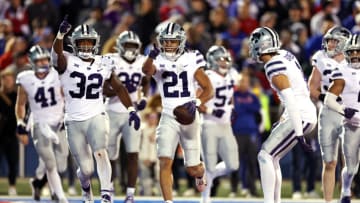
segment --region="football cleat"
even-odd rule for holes
[[[349,196],[344,196],[342,197],[340,202],[343,203],[351,203],[351,197]]]
[[[92,190],[90,185],[88,188],[82,188],[82,194],[83,202],[86,203],[94,203],[94,200]]]
[[[124,199],[124,203],[134,203],[134,196],[127,196],[125,200]]]
[[[32,192],[32,196],[35,201],[40,201],[41,189],[37,184],[37,180],[32,178],[29,181],[30,187],[31,185]]]

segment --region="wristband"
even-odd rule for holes
[[[63,40],[65,34],[63,34],[59,32],[58,31],[56,38],[59,40]]]
[[[202,103],[200,99],[198,97],[196,100],[196,105],[197,107],[201,105]]]
[[[23,119],[21,118],[19,119],[17,119],[17,125],[24,125],[25,126],[26,125]]]
[[[136,111],[134,107],[133,106],[129,106],[127,109],[129,113],[135,111]]]
[[[213,113],[213,109],[211,108],[207,108],[206,110],[206,114],[212,114]]]

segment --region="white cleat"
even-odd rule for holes
[[[84,189],[83,187],[82,189],[82,193],[83,203],[94,203],[94,200],[91,186],[89,186],[89,188]]]

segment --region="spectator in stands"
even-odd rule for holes
[[[161,6],[159,10],[160,17],[160,21],[164,21],[171,17],[171,16],[176,15],[185,15],[185,9],[179,4],[177,0],[165,0],[165,2]]]
[[[10,196],[17,196],[16,183],[16,179],[18,171],[19,157],[19,142],[16,136],[16,128],[15,107],[16,99],[15,76],[14,72],[10,69],[5,69],[0,72],[0,140],[1,138],[0,147],[0,156],[6,159],[8,167],[8,185],[9,183],[8,194]],[[18,138],[23,139],[23,143],[28,143],[27,137],[25,138]]]
[[[237,83],[236,91],[234,93],[234,99],[233,125],[232,123],[233,132],[237,142],[239,151],[240,170],[242,171],[241,181],[243,185],[243,189],[246,188],[249,196],[258,196],[255,181],[258,177],[257,161],[256,161],[258,149],[259,148],[257,139],[259,135],[259,125],[261,121],[260,107],[260,102],[256,95],[251,92],[250,76],[246,74],[241,74]],[[234,197],[236,195],[238,186],[238,177],[239,171],[232,172],[231,183],[231,190],[230,197]]]
[[[13,31],[15,35],[22,36],[27,36],[30,34],[29,23],[29,19],[26,10],[23,5],[22,6],[21,0],[11,0],[10,2],[10,6],[5,12],[5,18],[11,21],[13,27]]]
[[[2,19],[4,20],[0,20],[0,55],[4,54],[6,52],[10,49],[10,45],[12,44],[15,39],[15,37],[13,33],[12,22],[6,19]]]
[[[32,31],[34,30],[34,23],[39,23],[39,21],[41,25],[45,27],[50,27],[53,31],[58,29],[59,16],[59,12],[58,10],[52,2],[51,0],[32,0],[30,4],[29,4],[27,8],[27,12],[29,19],[29,24]]]
[[[26,51],[28,44],[25,38],[21,37],[16,37],[15,40],[13,40],[12,44],[9,45],[10,47],[9,51],[0,56],[0,70],[2,70],[4,69],[14,61],[14,57],[15,57],[17,53]]]
[[[335,5],[334,5],[333,1],[325,0],[321,0],[321,9],[319,12],[312,16],[310,23],[311,29],[311,34],[314,35],[321,35],[323,34],[321,29],[319,29],[329,17],[330,15],[336,25],[341,25],[339,17],[334,14],[333,10]]]

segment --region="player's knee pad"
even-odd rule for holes
[[[195,166],[190,166],[186,167],[186,170],[189,175],[193,177],[202,177],[204,175],[205,169],[203,165],[203,163],[201,163]]]
[[[272,162],[273,161],[273,157],[268,153],[264,150],[260,150],[260,152],[258,154],[258,160],[260,164],[263,163],[270,162],[270,161]]]
[[[107,149],[108,156],[110,160],[116,160],[119,156],[119,150],[116,146],[116,144],[113,144],[109,143],[109,145]]]
[[[57,169],[59,173],[64,173],[66,171],[67,167],[67,157],[63,156],[59,156],[58,158],[57,156]]]
[[[94,164],[92,159],[90,160],[87,159],[83,160],[78,160],[77,158],[79,165],[79,166],[82,176],[87,177],[91,177],[94,171]]]

